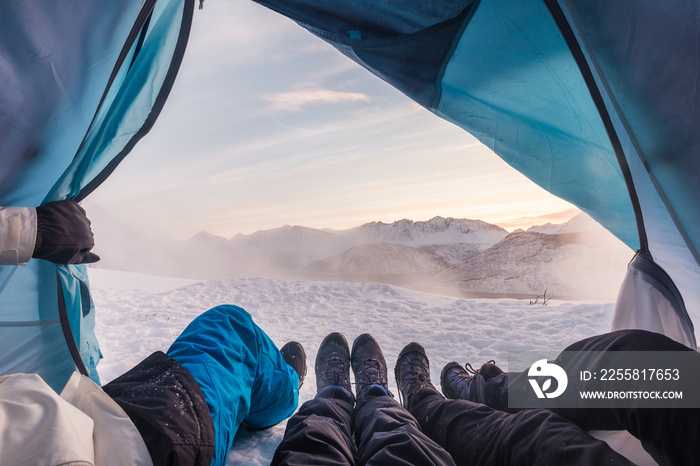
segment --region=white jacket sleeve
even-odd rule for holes
[[[0,265],[23,265],[31,259],[35,245],[37,229],[37,222],[36,209],[29,207],[0,207]]]

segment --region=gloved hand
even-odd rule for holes
[[[84,210],[78,203],[72,200],[65,200],[52,202],[36,208],[37,218],[37,231],[35,247],[32,257],[46,260],[54,263],[69,264],[90,263],[98,261],[100,257],[90,251],[94,246],[94,238],[90,226],[90,222]]]

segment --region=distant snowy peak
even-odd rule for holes
[[[191,237],[189,241],[198,242],[210,242],[222,244],[229,241],[224,237],[212,234],[206,231],[200,231]]]
[[[264,247],[270,251],[293,250],[298,252],[311,251],[320,256],[341,253],[352,247],[367,244],[390,243],[416,247],[428,245],[456,244],[467,243],[474,245],[481,249],[487,249],[506,237],[507,232],[500,227],[478,220],[435,217],[427,221],[402,220],[391,223],[373,222],[346,230],[315,229],[307,227],[287,225],[279,228],[258,231],[249,235],[238,234],[229,241],[233,247]],[[208,238],[205,234],[200,233],[194,238]]]
[[[598,223],[585,213],[580,213],[566,222],[561,224],[555,224],[549,223],[542,225],[531,226],[527,231],[530,232],[547,234],[578,233],[598,231],[604,229]]]
[[[365,242],[370,243],[387,242],[413,246],[466,243],[480,244],[484,247],[489,247],[501,241],[507,234],[506,229],[478,220],[435,217],[427,221],[413,221],[405,219],[388,224],[381,222],[374,222],[368,223],[354,229],[359,234],[365,238]]]
[[[327,238],[329,235],[329,231],[300,226],[294,226],[286,225],[282,227],[266,230],[260,230],[248,235],[242,234],[235,235],[230,241],[234,243],[259,243],[280,241],[286,243],[303,242],[320,238]]]

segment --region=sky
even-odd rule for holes
[[[506,164],[470,134],[429,112],[291,21],[251,1],[206,1],[203,10],[196,10],[188,49],[170,98],[151,132],[142,140],[108,180],[91,195],[90,201],[109,211],[112,216],[152,237],[186,239],[203,230],[228,238],[236,234],[289,225],[301,225],[316,228],[347,229],[370,221],[427,220],[435,216],[479,219],[511,229],[549,222],[562,223],[578,212],[572,205],[547,193]]]

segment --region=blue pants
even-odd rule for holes
[[[224,465],[239,426],[244,421],[252,427],[266,427],[274,425],[291,416],[298,404],[298,377],[295,371],[287,364],[276,346],[245,310],[234,305],[220,305],[202,314],[193,320],[168,350],[167,354],[190,371],[203,393],[209,408],[215,431],[215,451],[213,465]]]

